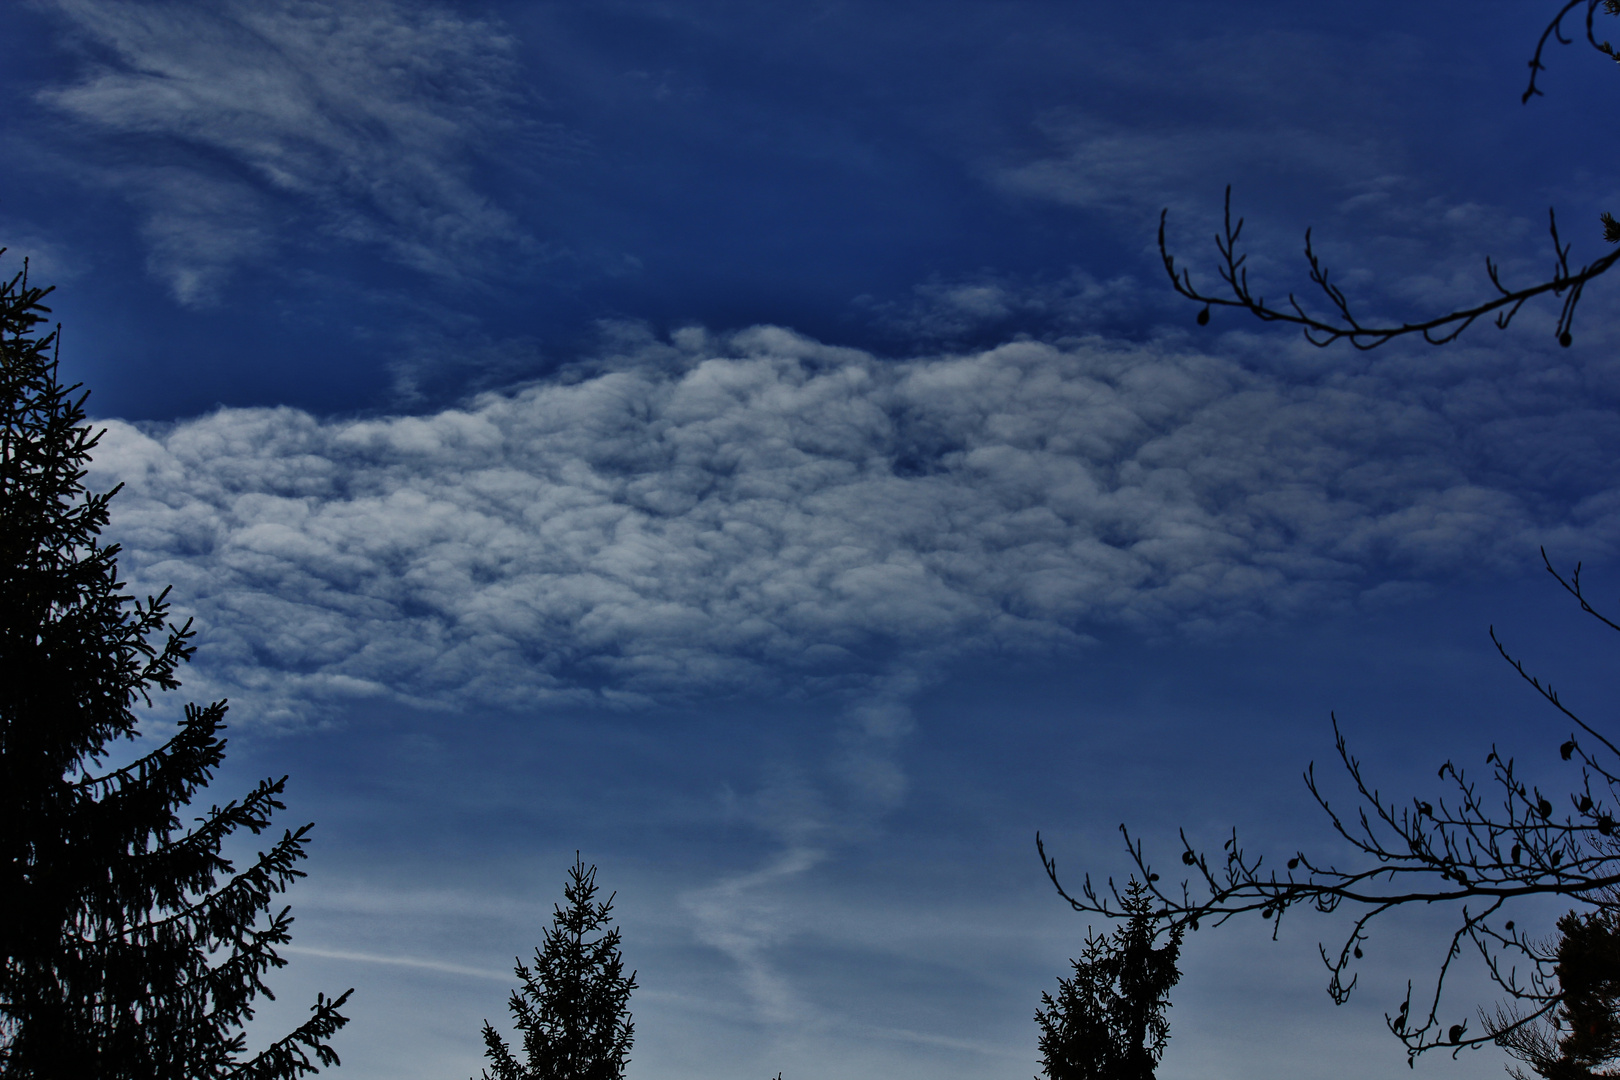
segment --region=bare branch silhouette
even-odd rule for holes
[[[1385,1022],[1413,1057],[1436,1048],[1458,1051],[1499,1040],[1552,1014],[1560,1000],[1553,953],[1500,914],[1511,900],[1553,895],[1620,912],[1615,891],[1620,882],[1620,748],[1565,705],[1553,687],[1528,672],[1491,631],[1492,640],[1508,663],[1575,728],[1559,747],[1559,759],[1581,769],[1562,812],[1549,795],[1518,777],[1514,762],[1492,746],[1484,761],[1493,774],[1484,789],[1450,759],[1440,766],[1437,777],[1453,784],[1451,799],[1389,801],[1371,784],[1334,718],[1335,752],[1356,793],[1356,807],[1347,815],[1334,806],[1318,784],[1313,764],[1303,775],[1308,789],[1337,835],[1362,859],[1346,868],[1297,850],[1280,869],[1247,855],[1234,831],[1212,858],[1181,832],[1180,862],[1190,875],[1174,888],[1165,887],[1140,842],[1121,826],[1136,877],[1146,883],[1157,904],[1151,915],[1174,926],[1217,925],[1255,911],[1277,931],[1284,913],[1299,906],[1330,914],[1346,904],[1359,911],[1336,951],[1320,947],[1333,1001],[1342,1003],[1350,997],[1370,924],[1385,912],[1411,905],[1449,904],[1459,912],[1444,960],[1414,1013],[1412,989]],[[1520,1008],[1474,1035],[1465,1020],[1447,1025],[1441,1015],[1446,980],[1466,945],[1478,953],[1492,979]],[[1100,889],[1087,874],[1077,896],[1062,885],[1055,860],[1037,835],[1039,857],[1058,892],[1077,911],[1119,918],[1128,915],[1112,879]],[[1545,569],[1601,626],[1620,631],[1620,624],[1591,605],[1583,590],[1579,566],[1567,577],[1557,572],[1542,551]]]
[[[1500,269],[1490,256],[1485,257],[1486,276],[1495,293],[1474,305],[1433,316],[1394,324],[1368,324],[1359,319],[1345,293],[1331,281],[1330,273],[1314,249],[1311,229],[1306,230],[1304,249],[1310,279],[1325,299],[1328,314],[1313,313],[1290,291],[1284,305],[1269,304],[1250,284],[1245,255],[1238,250],[1245,219],[1240,217],[1233,223],[1230,185],[1225,192],[1223,230],[1214,237],[1218,255],[1217,273],[1225,286],[1224,293],[1205,291],[1194,284],[1188,269],[1178,267],[1167,241],[1168,209],[1161,211],[1157,247],[1175,292],[1204,306],[1197,315],[1199,325],[1208,325],[1213,307],[1229,307],[1247,310],[1261,320],[1300,326],[1307,340],[1321,348],[1342,340],[1361,350],[1370,350],[1402,336],[1419,335],[1432,345],[1451,342],[1483,316],[1490,316],[1497,327],[1506,330],[1525,302],[1546,293],[1563,300],[1553,334],[1562,346],[1572,345],[1574,316],[1586,284],[1609,270],[1620,257],[1617,250],[1575,269],[1569,261],[1570,245],[1560,240],[1555,210],[1549,209],[1549,228],[1554,256],[1552,276],[1522,288],[1510,288],[1501,280]],[[1579,7],[1585,6],[1585,37],[1594,49],[1620,61],[1613,46],[1596,38],[1593,20],[1600,3],[1609,14],[1620,14],[1620,0],[1569,0],[1542,33],[1530,62],[1531,80],[1521,99],[1526,102],[1542,93],[1535,80],[1546,68],[1542,58],[1549,41],[1571,44],[1563,29],[1564,20]],[[1606,212],[1600,216],[1606,241],[1620,242],[1620,222]]]

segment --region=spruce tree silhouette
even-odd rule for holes
[[[544,933],[543,947],[536,949],[533,970],[518,961],[514,969],[523,986],[509,997],[509,1006],[521,1035],[526,1062],[519,1062],[495,1028],[485,1021],[483,1036],[494,1073],[483,1072],[484,1080],[620,1080],[628,1060],[634,1030],[626,1004],[636,986],[635,973],[623,976],[619,928],[607,929],[615,893],[597,904],[596,866],[585,867],[577,854],[565,887],[566,907],[554,906],[553,926]]]
[[[190,627],[168,624],[166,593],[142,601],[126,593],[117,573],[118,546],[99,543],[113,493],[91,494],[81,481],[99,437],[85,421],[85,395],[58,382],[54,332],[36,337],[48,291],[30,286],[24,271],[0,285],[0,799],[0,954],[0,1077],[115,1080],[240,1077],[267,1080],[296,1077],[339,1062],[326,1040],[347,1021],[337,1010],[350,995],[317,998],[311,1019],[258,1055],[246,1056],[243,1030],[268,969],[284,965],[274,947],[289,940],[287,909],[260,923],[274,896],[296,877],[310,825],[287,833],[240,873],[221,854],[222,842],[239,828],[257,834],[268,826],[287,779],[263,781],[243,800],[212,808],[186,830],[177,815],[223,760],[225,702],[188,707],[173,739],[121,769],[96,774],[111,744],[138,736],[135,703],[180,686],[175,671],[193,652]]]
[[[1131,879],[1122,904],[1127,918],[1111,938],[1088,934],[1081,959],[1072,961],[1073,979],[1059,979],[1058,997],[1042,992],[1043,1008],[1034,1017],[1042,1030],[1039,1043],[1045,1075],[1051,1080],[1151,1080],[1170,1036],[1164,1010],[1169,1007],[1168,992],[1180,978],[1177,963],[1183,929],[1171,928],[1166,945],[1154,949],[1157,925],[1151,896],[1141,882]]]

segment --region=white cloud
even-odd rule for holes
[[[816,1010],[795,993],[790,983],[772,961],[771,952],[805,930],[796,921],[782,894],[782,884],[795,882],[824,858],[824,853],[813,849],[789,848],[760,869],[726,878],[706,888],[689,891],[681,897],[681,905],[693,922],[697,938],[726,955],[737,965],[743,988],[762,1018],[776,1024],[816,1025]]]
[[[1614,494],[1599,486],[1555,521],[1535,498],[1534,466],[1486,460],[1469,441],[1493,422],[1468,385],[1443,400],[1366,376],[1297,385],[1163,344],[1019,342],[972,354],[891,363],[765,326],[718,339],[692,329],[675,345],[629,342],[604,366],[424,416],[325,421],[293,409],[232,409],[159,429],[113,422],[96,460],[95,483],[127,482],[113,513],[126,573],[143,589],[170,583],[204,630],[192,695],[227,694],[246,713],[296,717],[353,697],[516,706],[555,700],[619,701],[772,688],[857,692],[876,706],[845,719],[856,734],[847,782],[885,803],[881,747],[905,726],[897,680],[965,650],[1069,648],[1100,626],[1198,630],[1346,601],[1397,580],[1523,560],[1544,538],[1596,552],[1615,536]],[[1515,461],[1582,452],[1556,422],[1527,429]]]
[[[124,137],[126,162],[88,170],[141,205],[153,269],[183,302],[203,301],[236,264],[261,255],[299,213],[310,209],[328,234],[381,247],[396,261],[433,274],[462,275],[491,241],[516,232],[511,218],[472,187],[468,166],[471,153],[510,119],[511,42],[496,26],[440,8],[375,0],[133,4],[93,0],[56,0],[56,6],[103,56],[75,84],[42,92],[44,102],[99,131]]]
[[[351,951],[289,945],[279,946],[279,951],[299,955],[305,955],[360,963],[412,968],[508,983],[514,981],[514,976],[509,972],[479,968],[410,956],[391,956]]]

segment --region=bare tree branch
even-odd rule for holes
[[[1168,209],[1161,211],[1157,247],[1175,292],[1203,305],[1196,320],[1206,326],[1214,307],[1233,307],[1247,310],[1261,320],[1300,326],[1309,342],[1320,347],[1344,340],[1361,350],[1370,350],[1402,336],[1419,335],[1432,345],[1452,342],[1478,319],[1489,315],[1498,328],[1506,329],[1526,301],[1547,293],[1563,300],[1553,334],[1563,347],[1571,345],[1574,315],[1586,283],[1608,271],[1620,257],[1618,250],[1575,269],[1569,263],[1570,246],[1560,240],[1555,211],[1549,208],[1549,227],[1555,259],[1553,275],[1527,287],[1512,289],[1502,283],[1498,266],[1488,255],[1485,260],[1486,275],[1496,294],[1477,304],[1423,319],[1380,325],[1365,324],[1356,316],[1345,293],[1330,280],[1330,273],[1314,249],[1311,230],[1306,230],[1304,251],[1311,281],[1325,297],[1329,314],[1312,314],[1291,291],[1285,305],[1270,305],[1250,287],[1245,255],[1238,248],[1245,219],[1233,222],[1230,185],[1225,192],[1223,230],[1214,237],[1219,259],[1216,271],[1226,287],[1224,296],[1195,287],[1188,270],[1177,266],[1166,239]],[[1593,20],[1600,3],[1609,14],[1620,14],[1620,0],[1568,0],[1542,33],[1530,63],[1531,79],[1521,101],[1542,95],[1536,79],[1546,68],[1542,57],[1549,42],[1573,43],[1564,31],[1563,22],[1575,9],[1585,6],[1585,36],[1592,48],[1619,61],[1620,56],[1609,42],[1596,39]],[[1605,212],[1601,217],[1606,240],[1620,242],[1620,222]]]
[[[1492,747],[1484,760],[1493,772],[1485,790],[1449,759],[1437,771],[1453,787],[1450,799],[1392,802],[1371,785],[1334,718],[1335,750],[1357,796],[1353,814],[1346,816],[1327,799],[1311,765],[1304,774],[1305,784],[1338,837],[1358,856],[1358,865],[1344,868],[1298,850],[1280,869],[1246,855],[1234,831],[1212,858],[1181,832],[1181,862],[1191,875],[1174,888],[1162,885],[1140,841],[1120,826],[1136,877],[1145,883],[1157,904],[1151,914],[1169,927],[1215,925],[1254,911],[1272,923],[1274,937],[1285,912],[1300,905],[1328,914],[1347,904],[1359,910],[1336,952],[1320,946],[1333,1000],[1341,1004],[1350,997],[1370,924],[1388,911],[1411,905],[1447,905],[1458,911],[1455,929],[1424,1006],[1414,1015],[1411,990],[1385,1023],[1407,1047],[1409,1058],[1437,1048],[1453,1052],[1497,1041],[1550,1014],[1560,1000],[1552,953],[1509,921],[1495,921],[1510,901],[1553,895],[1600,908],[1620,910],[1620,826],[1620,748],[1561,702],[1555,690],[1527,672],[1493,633],[1499,651],[1527,682],[1578,729],[1559,745],[1559,759],[1580,769],[1561,817],[1551,797],[1518,777],[1514,762]],[[1467,1019],[1448,1025],[1442,1020],[1444,988],[1454,962],[1471,942],[1495,984],[1520,1006],[1497,1027],[1488,1016],[1482,1033],[1469,1034]],[[1087,874],[1077,896],[1062,885],[1055,861],[1037,835],[1037,849],[1053,886],[1076,911],[1118,918],[1126,914],[1112,878],[1100,889]],[[1578,569],[1566,579],[1542,553],[1546,568],[1599,624],[1620,632],[1620,624],[1592,606],[1582,592]]]
[[[1216,269],[1230,296],[1207,293],[1194,285],[1188,270],[1178,268],[1166,240],[1168,210],[1162,210],[1157,241],[1164,266],[1176,293],[1205,305],[1198,315],[1200,325],[1208,323],[1212,307],[1233,307],[1247,310],[1263,321],[1299,325],[1310,342],[1320,348],[1344,339],[1360,350],[1370,350],[1399,337],[1416,334],[1433,345],[1451,342],[1482,316],[1492,315],[1497,328],[1506,329],[1526,301],[1548,293],[1563,300],[1554,334],[1563,346],[1571,345],[1573,317],[1586,283],[1608,271],[1620,257],[1620,249],[1574,270],[1569,261],[1570,245],[1561,243],[1554,210],[1549,210],[1550,233],[1555,254],[1555,269],[1552,277],[1525,288],[1510,289],[1502,283],[1499,268],[1490,257],[1485,258],[1486,273],[1497,295],[1475,306],[1454,310],[1428,319],[1391,325],[1366,325],[1356,316],[1346,295],[1330,278],[1330,272],[1314,250],[1311,229],[1305,233],[1304,253],[1311,280],[1325,296],[1334,313],[1322,316],[1308,311],[1295,295],[1289,292],[1285,308],[1271,305],[1251,288],[1246,264],[1247,256],[1238,250],[1244,219],[1232,220],[1231,187],[1226,188],[1223,230],[1214,239],[1221,260]]]
[[[1565,18],[1573,11],[1582,6],[1586,7],[1585,22],[1585,37],[1593,48],[1613,59],[1620,59],[1608,41],[1599,42],[1595,36],[1594,17],[1600,2],[1608,14],[1620,14],[1620,3],[1615,0],[1568,0],[1542,33],[1529,65],[1531,72],[1529,83],[1521,98],[1521,103],[1528,103],[1533,96],[1542,96],[1542,92],[1536,84],[1540,72],[1547,70],[1542,61],[1543,53],[1550,39],[1564,45],[1572,44],[1572,39],[1565,36],[1562,25]]]

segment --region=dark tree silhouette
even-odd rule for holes
[[[1527,1024],[1516,1011],[1498,1008],[1494,1016],[1480,1013],[1487,1029],[1501,1032],[1497,1042],[1546,1080],[1590,1080],[1620,1075],[1615,1065],[1620,1059],[1620,914],[1612,907],[1584,913],[1570,912],[1558,921],[1559,936],[1545,959],[1552,961],[1560,999],[1553,1013]],[[1529,1080],[1522,1069],[1512,1068],[1516,1080]]]
[[[1264,321],[1300,326],[1308,340],[1321,347],[1343,340],[1362,350],[1374,348],[1401,336],[1418,335],[1435,345],[1452,341],[1482,316],[1491,316],[1497,327],[1505,329],[1527,300],[1549,293],[1563,301],[1554,332],[1561,345],[1571,345],[1574,314],[1586,284],[1611,268],[1620,257],[1618,250],[1577,268],[1569,262],[1570,246],[1560,241],[1555,213],[1549,209],[1549,225],[1554,257],[1553,276],[1519,289],[1504,285],[1494,260],[1485,258],[1486,273],[1493,292],[1477,304],[1417,320],[1381,325],[1363,323],[1314,250],[1311,230],[1305,232],[1304,253],[1311,281],[1325,298],[1328,314],[1313,314],[1290,292],[1285,305],[1270,304],[1250,286],[1245,256],[1239,248],[1244,221],[1232,219],[1230,187],[1226,189],[1223,231],[1214,237],[1219,257],[1217,271],[1226,293],[1207,292],[1194,284],[1188,270],[1178,268],[1165,238],[1169,211],[1162,211],[1157,241],[1163,265],[1176,292],[1203,305],[1196,318],[1200,325],[1208,324],[1213,307],[1242,308]],[[1536,79],[1545,68],[1542,59],[1550,40],[1569,45],[1563,24],[1573,11],[1585,7],[1585,37],[1592,47],[1611,58],[1620,59],[1611,45],[1595,36],[1594,18],[1600,3],[1608,14],[1620,14],[1620,0],[1568,0],[1541,35],[1531,62],[1531,79],[1522,101],[1541,95]],[[1604,237],[1611,242],[1620,241],[1620,222],[1606,212],[1601,215]]]
[[[519,1062],[498,1032],[486,1021],[482,1032],[494,1073],[483,1072],[484,1080],[621,1080],[633,1039],[633,1027],[627,1006],[636,985],[634,972],[624,977],[618,927],[609,928],[614,893],[604,902],[596,903],[595,865],[587,869],[577,855],[564,888],[567,907],[554,906],[553,926],[545,932],[543,946],[535,951],[533,970],[518,961],[514,970],[523,986],[509,997],[509,1006],[521,1037],[526,1062]]]
[[[1168,1022],[1164,1015],[1170,990],[1180,978],[1177,963],[1183,931],[1179,926],[1169,929],[1167,944],[1154,948],[1158,927],[1152,897],[1140,882],[1132,878],[1121,903],[1126,922],[1109,938],[1088,933],[1081,959],[1072,961],[1073,978],[1060,978],[1058,996],[1042,993],[1043,1008],[1034,1016],[1041,1029],[1039,1045],[1045,1075],[1051,1080],[1151,1080],[1169,1039]]]
[[[247,1057],[243,1030],[268,969],[284,965],[274,948],[290,939],[288,910],[268,916],[271,899],[296,877],[310,825],[286,834],[240,873],[220,854],[224,840],[241,828],[257,835],[268,826],[286,781],[265,780],[241,801],[211,808],[187,830],[177,817],[223,759],[225,702],[188,707],[173,739],[121,769],[98,773],[111,744],[138,736],[135,703],[180,686],[175,670],[192,656],[191,627],[168,624],[166,593],[142,601],[126,593],[117,573],[118,546],[99,542],[114,492],[91,494],[81,482],[99,436],[85,421],[85,395],[58,382],[54,333],[36,337],[48,291],[29,286],[25,270],[0,285],[0,646],[0,954],[0,1075],[9,1078],[293,1078],[339,1061],[326,1040],[347,1021],[337,1010],[348,997],[318,998],[310,1020],[260,1054]]]

